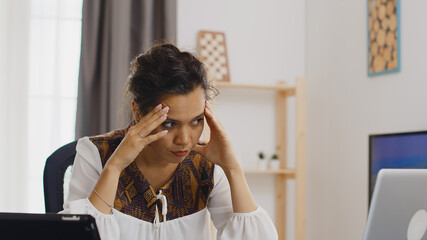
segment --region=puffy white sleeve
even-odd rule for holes
[[[208,208],[211,214],[212,220],[217,230],[217,240],[224,240],[240,239],[255,240],[262,239],[269,240],[274,240],[278,239],[277,231],[267,212],[259,206],[255,211],[248,213],[233,213],[229,183],[221,167],[216,165],[214,172],[214,186],[211,192],[208,202]]]
[[[89,214],[95,218],[97,226],[101,239],[106,240],[114,240],[119,239],[120,232],[118,223],[114,215],[115,214],[104,214],[98,211],[91,203],[88,198],[93,188],[96,184],[102,171],[102,166],[98,150],[94,144],[86,137],[79,140],[76,147],[76,151],[77,151],[73,167],[68,196],[64,204],[64,210],[59,213],[65,214]]]

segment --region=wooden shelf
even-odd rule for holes
[[[247,169],[243,171],[248,174],[277,174],[281,175],[282,174],[287,175],[290,177],[294,177],[295,175],[295,169],[289,169],[271,170],[267,170],[251,169]]]
[[[277,170],[266,170],[250,169],[244,170],[245,174],[271,174],[275,179],[275,189],[274,193],[275,197],[276,226],[280,240],[284,240],[287,226],[286,217],[287,194],[286,181],[290,178],[295,179],[295,240],[305,240],[306,236],[306,161],[306,82],[305,78],[297,78],[295,86],[289,86],[284,82],[279,82],[275,85],[264,85],[242,84],[227,82],[215,82],[214,86],[218,88],[230,88],[240,90],[250,89],[275,91],[276,98],[275,102],[276,134],[276,150],[281,166],[285,168]],[[295,136],[291,138],[295,140],[295,168],[286,168],[288,165],[287,153],[288,149],[287,128],[287,98],[295,96],[295,107],[296,111],[295,116]],[[209,139],[210,132],[206,131],[205,139]]]
[[[272,90],[281,92],[285,92],[289,95],[295,95],[295,86],[288,86],[286,83],[282,82],[277,83],[279,84],[273,85],[260,85],[246,84],[242,84],[226,82],[215,82],[215,87],[222,88],[226,88],[247,89],[268,90]]]

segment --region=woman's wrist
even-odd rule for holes
[[[239,162],[232,164],[225,168],[223,168],[225,174],[228,180],[230,187],[231,195],[233,210],[236,213],[247,213],[255,211],[258,208],[255,202],[247,184],[244,172]]]
[[[107,171],[108,173],[113,175],[119,177],[121,173],[124,170],[118,165],[120,164],[114,164],[116,163],[112,160],[114,159],[109,159],[106,164],[103,171]]]
[[[111,214],[112,208],[114,204],[115,196],[121,172],[120,167],[115,164],[114,158],[110,158],[107,162],[103,169],[101,174],[92,192],[89,197],[89,200],[95,208],[99,211],[104,214]]]
[[[243,169],[239,162],[236,160],[233,164],[229,164],[226,166],[221,166],[221,167],[228,178],[234,175],[235,174],[244,174]]]

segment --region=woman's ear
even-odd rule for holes
[[[132,112],[133,117],[132,117],[135,122],[138,122],[141,118],[141,116],[138,105],[133,99],[131,102]]]

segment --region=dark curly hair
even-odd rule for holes
[[[217,95],[218,91],[211,85],[207,78],[206,72],[203,63],[198,60],[195,56],[188,52],[181,52],[176,46],[166,43],[157,43],[145,54],[141,54],[134,58],[131,63],[131,72],[128,79],[128,83],[127,92],[130,98],[136,102],[142,115],[146,114],[163,100],[169,96],[174,95],[184,95],[188,94],[198,87],[202,87],[208,100]]]

